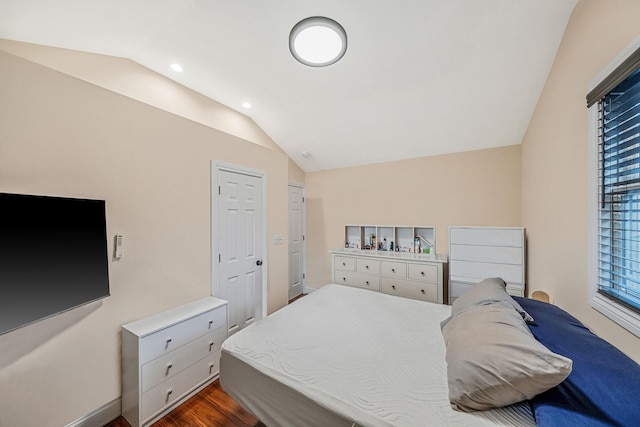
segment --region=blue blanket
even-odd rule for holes
[[[538,426],[619,426],[623,427],[640,425],[640,366],[612,345],[592,333],[579,321],[558,307],[547,303],[525,298],[513,297],[535,320],[528,325],[536,339],[553,351],[573,360],[573,370],[567,379],[559,385],[535,397],[530,401]]]

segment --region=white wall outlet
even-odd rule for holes
[[[274,245],[278,245],[283,243],[283,236],[278,234],[279,235],[274,235]]]

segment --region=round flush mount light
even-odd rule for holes
[[[289,41],[289,47],[294,58],[303,64],[314,67],[324,67],[335,63],[343,57],[347,48],[347,36],[343,27],[338,23],[330,18],[317,16],[307,18],[297,23],[293,28],[290,34]]]
[[[171,64],[170,68],[176,72],[183,72],[183,68],[180,64],[174,63],[172,64]]]

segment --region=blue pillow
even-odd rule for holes
[[[535,320],[528,325],[535,338],[552,351],[573,360],[573,369],[570,375],[559,385],[536,396],[530,401],[538,426],[625,426],[640,425],[640,366],[618,349],[589,331],[581,322],[558,307],[539,301],[525,298],[513,297]]]

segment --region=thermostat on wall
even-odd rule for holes
[[[114,258],[115,260],[119,260],[122,258],[123,254],[123,250],[122,246],[123,242],[123,235],[118,233],[115,237],[114,254]]]

